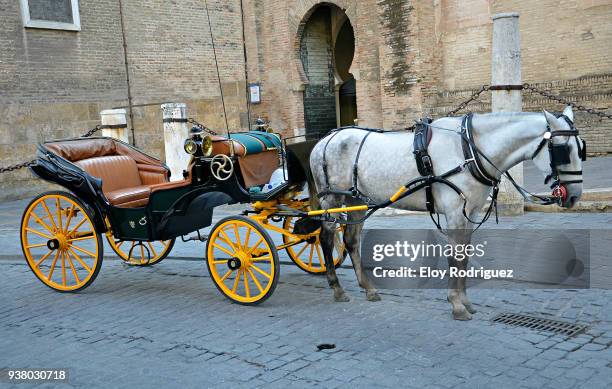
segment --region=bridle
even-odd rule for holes
[[[547,184],[552,181],[551,188],[555,197],[563,198],[566,193],[565,185],[582,183],[583,170],[561,170],[559,166],[571,163],[571,152],[569,144],[571,137],[575,138],[578,150],[578,154],[582,161],[587,161],[586,146],[586,142],[579,137],[579,132],[575,127],[573,122],[568,116],[561,114],[558,118],[563,119],[569,126],[571,130],[560,130],[556,131],[552,130],[549,124],[547,124],[547,129],[542,140],[533,154],[531,159],[534,159],[547,144],[549,153],[551,172],[546,177],[544,183]],[[567,135],[568,138],[566,142],[560,144],[554,143],[553,138]],[[561,176],[580,176],[581,179],[563,180]]]

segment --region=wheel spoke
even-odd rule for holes
[[[91,270],[85,263],[81,258],[81,257],[77,255],[71,247],[69,247],[69,250],[83,267],[87,270],[88,273],[91,273]]]
[[[325,268],[325,265],[323,261],[324,259],[323,255],[321,253],[320,247],[318,244],[314,244],[314,245],[316,249],[317,255],[322,268]]]
[[[25,247],[28,249],[38,247],[42,247],[47,245],[46,243],[42,243],[40,244],[35,244],[27,246]]]
[[[231,269],[227,271],[227,272],[222,278],[221,276],[220,283],[222,283],[233,273],[233,269],[232,271]]]
[[[26,231],[31,232],[37,235],[41,236],[50,240],[54,238],[53,237],[38,231],[28,227],[27,226]]]
[[[79,247],[73,244],[70,244],[69,246],[80,251],[89,255],[94,258],[96,258],[96,255],[93,253],[89,251]]]
[[[38,268],[42,262],[50,256],[53,252],[54,251],[50,250],[34,265]]]
[[[244,285],[245,289],[246,297],[249,298],[251,297],[249,285],[248,278],[248,272],[245,270],[243,270],[244,275],[243,280],[244,278]]]
[[[63,227],[61,211],[60,198],[58,197],[56,197],[56,207],[58,219],[58,227],[60,231],[63,231]]]
[[[87,220],[87,217],[84,217],[71,231],[68,235],[71,236],[77,231],[79,227],[83,225]]]
[[[148,245],[153,255],[153,258],[157,257],[157,254],[151,242],[147,242]]]
[[[257,261],[270,260],[272,259],[272,256],[270,255],[267,255],[263,256],[250,259],[253,261]]]
[[[44,199],[41,202],[42,205],[50,219],[55,229],[57,229],[57,226],[53,217],[52,216],[50,211]]]
[[[234,227],[236,243],[240,249],[244,248],[242,247],[241,238],[240,239],[238,224],[236,223],[234,223]]]
[[[222,233],[225,239],[224,242],[228,244],[234,251],[239,251],[234,245],[231,241],[227,234],[226,234],[224,230],[221,229],[220,232],[221,235]]]
[[[65,286],[66,286],[66,271],[65,256],[65,252],[62,252],[61,266],[62,268],[62,285]]]
[[[68,239],[68,242],[82,241],[85,240],[95,239],[96,238],[92,235],[88,236],[85,236],[77,238]]]
[[[251,269],[249,268],[247,268],[248,273],[251,277],[256,285],[260,292],[261,294],[263,291],[263,289],[261,285],[256,277],[253,273]]]
[[[240,268],[237,272],[237,274],[234,280],[233,289],[232,287],[232,292],[234,292],[235,293],[237,289],[241,275],[242,274]]]
[[[117,241],[115,241],[116,248],[119,249],[121,245],[125,243],[125,241],[121,240]]]
[[[264,271],[258,267],[254,264],[251,264],[251,267],[258,272],[266,277],[268,280],[271,279],[271,274],[269,274]]]
[[[129,251],[128,252],[128,260],[133,258],[133,250],[135,246],[136,242],[134,241],[133,240]]]
[[[66,252],[66,257],[68,260],[72,272],[77,284],[80,284],[81,282],[78,276],[76,269],[68,252]]]
[[[299,259],[301,255],[306,249],[306,248],[310,245],[306,243],[297,254],[296,257],[298,259]]]
[[[215,243],[212,244],[212,245],[220,250],[233,257],[234,255],[235,254],[227,250],[221,246]]]
[[[139,245],[140,246],[141,258],[141,263],[145,263],[145,257],[144,246],[141,241]]]
[[[49,232],[53,233],[53,229],[44,222],[38,215],[33,212],[35,211],[31,211],[31,215],[34,217],[37,222],[46,228]]]
[[[213,260],[212,263],[216,265],[221,264],[226,264],[228,263],[228,259],[225,259],[221,260]]]
[[[247,250],[247,254],[251,254],[256,248],[258,248],[261,243],[264,242],[264,238],[262,237],[260,237],[260,238],[255,245]]]
[[[56,266],[57,261],[59,257],[59,251],[56,251],[56,255],[54,257],[48,277],[47,277],[50,282],[51,279]]]
[[[72,219],[74,213],[75,205],[73,204],[70,209],[64,230],[66,231],[64,232],[68,232],[70,223]]]
[[[310,244],[309,262],[309,267],[312,268],[313,258],[314,249],[314,245],[312,244]]]
[[[245,238],[245,242],[243,247],[244,249],[248,248],[249,238],[250,240],[251,229],[249,228],[247,228],[246,236]]]

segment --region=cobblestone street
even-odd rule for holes
[[[204,262],[194,258],[203,255],[203,244],[179,244],[171,257],[153,268],[132,268],[121,263],[108,248],[101,274],[93,285],[79,294],[61,294],[50,290],[37,281],[18,252],[17,214],[23,207],[23,201],[1,206],[3,254],[0,269],[2,283],[0,317],[0,367],[69,368],[70,384],[91,387],[223,387],[307,387],[311,386],[368,388],[373,386],[394,387],[568,388],[572,387],[603,388],[612,386],[612,293],[608,290],[472,290],[470,294],[479,311],[470,322],[452,321],[445,290],[418,290],[382,291],[383,302],[369,303],[357,287],[352,269],[340,269],[340,277],[352,300],[348,303],[333,303],[325,278],[305,274],[292,265],[283,265],[277,292],[264,304],[253,308],[233,304],[220,295],[210,279]],[[501,312],[519,312],[551,317],[590,325],[588,331],[573,338],[491,323],[490,318]],[[519,218],[502,218],[500,227],[509,228],[527,223],[533,228],[544,228],[564,220],[564,227],[609,228],[610,214],[529,214]],[[370,228],[429,226],[425,215],[396,217],[375,217],[367,224]],[[317,344],[334,343],[335,349],[317,351]],[[220,211],[215,218],[238,212],[232,208]]]

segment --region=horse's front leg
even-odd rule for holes
[[[454,320],[471,320],[472,316],[471,314],[476,312],[468,298],[466,292],[466,275],[459,277],[449,277],[448,292],[447,300],[451,303],[453,316]],[[472,231],[466,220],[462,220],[464,215],[460,215],[457,219],[447,218],[449,227],[448,234],[448,243],[452,245],[465,245],[470,244]],[[460,271],[466,270],[469,258],[466,256],[460,256],[456,254],[448,257],[449,269],[454,268]]]
[[[360,286],[366,290],[366,297],[368,301],[380,301],[381,299],[379,295],[369,279],[362,274],[362,266],[360,252],[360,238],[363,227],[363,223],[359,224],[351,224],[347,225],[344,231],[343,236],[344,243],[347,251],[350,256],[357,279]],[[350,214],[349,220],[356,220],[365,216],[365,212],[357,212]]]
[[[350,300],[341,286],[338,279],[334,265],[333,254],[336,230],[335,223],[323,222],[320,234],[320,240],[326,267],[326,274],[329,286],[333,289],[335,302],[348,302]]]

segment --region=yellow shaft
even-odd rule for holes
[[[399,197],[403,194],[404,194],[407,189],[405,186],[402,186],[392,197],[391,195],[390,201],[393,202],[397,201]]]
[[[357,206],[338,208],[333,208],[325,210],[320,210],[310,211],[308,212],[308,216],[316,216],[326,214],[340,213],[347,212],[362,211],[366,211],[369,209],[367,205],[359,205],[361,206]]]

